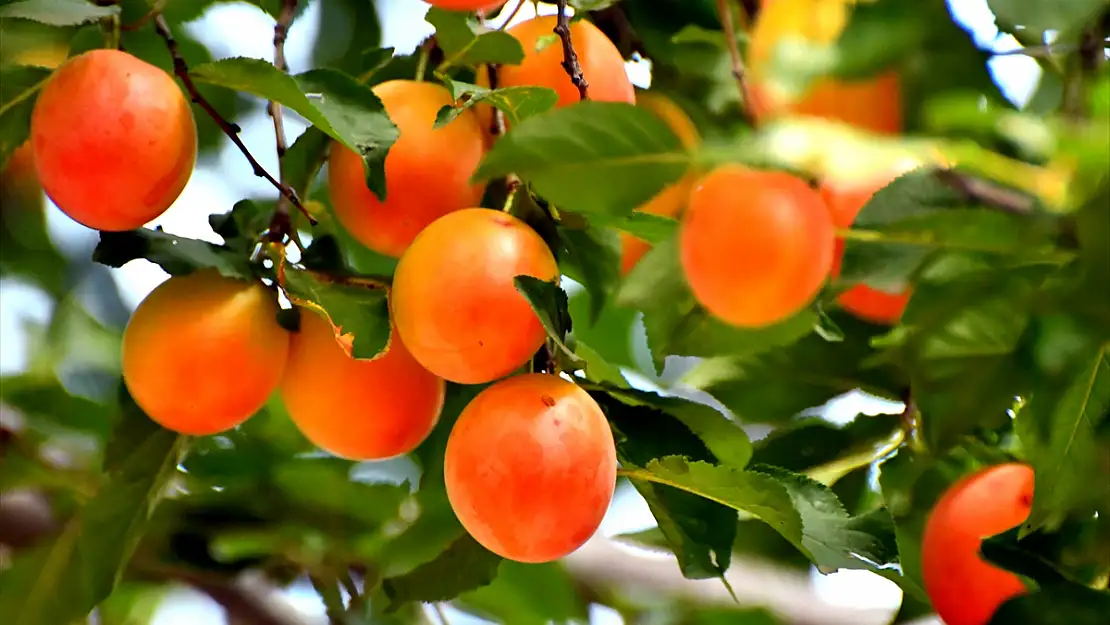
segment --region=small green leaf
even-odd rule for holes
[[[860,414],[848,424],[839,426],[819,417],[790,422],[786,426],[777,429],[755,444],[752,462],[779,467],[792,471],[801,472],[834,462],[838,459],[860,451],[874,450],[885,446],[901,426],[900,416],[885,414],[871,416]]]
[[[157,264],[172,276],[185,275],[201,269],[214,268],[225,277],[251,279],[253,274],[247,258],[234,250],[204,241],[176,236],[159,230],[144,229],[119,232],[100,231],[100,240],[93,253],[93,261],[110,267],[118,268],[133,260],[146,259]]]
[[[524,52],[519,40],[505,31],[487,29],[472,23],[467,13],[431,7],[424,19],[435,28],[436,41],[446,57],[438,71],[457,65],[503,64],[518,65],[524,60]]]
[[[453,599],[463,593],[488,585],[497,577],[502,558],[483,547],[468,534],[464,534],[434,559],[401,576],[388,578],[382,581],[382,589],[390,601],[390,611],[395,610],[404,604],[412,601],[435,602]]]
[[[677,241],[674,237],[658,244],[641,259],[626,278],[617,296],[618,305],[634,308],[642,312],[649,345],[658,370],[666,355],[709,357],[727,354],[759,353],[773,348],[786,346],[811,333],[818,316],[808,309],[780,323],[762,329],[741,329],[718,320],[697,304],[679,265]]]
[[[1047,378],[1034,389],[1025,405],[1018,411],[1014,426],[1036,472],[1033,507],[1022,531],[1036,530],[1050,520],[1070,512],[1090,512],[1096,510],[1101,514],[1110,514],[1110,480],[1092,480],[1091,476],[1110,474],[1110,434],[1101,433],[1110,413],[1110,344],[1083,353],[1070,371],[1070,379]]]
[[[68,625],[84,617],[111,594],[141,537],[152,512],[177,469],[186,439],[156,425],[131,402],[125,402],[122,417],[106,452],[104,481],[97,493],[67,522],[58,536],[31,551],[20,554],[11,567],[0,573],[0,609],[7,625]]]
[[[319,130],[362,156],[366,169],[368,186],[383,202],[386,196],[384,163],[386,155],[399,136],[399,130],[389,117],[380,100],[369,87],[338,71],[330,69],[316,69],[294,76],[283,73],[267,62],[257,59],[238,57],[206,63],[192,68],[190,73],[197,82],[219,85],[280,103],[301,115]]]
[[[602,310],[620,281],[620,240],[614,231],[593,228],[577,229],[558,227],[557,232],[563,253],[559,256],[566,274],[583,285],[588,293],[590,300],[590,325],[595,324],[599,318]]]
[[[616,4],[620,0],[569,0],[568,5],[574,8],[576,12],[580,13],[603,10]]]
[[[328,148],[328,136],[318,129],[311,127],[301,134],[288,149],[281,161],[281,171],[282,179],[294,189],[301,198],[306,197],[313,181],[326,160]]]
[[[459,602],[466,607],[475,609],[485,616],[492,617],[498,622],[516,625],[547,625],[551,623],[588,623],[587,606],[577,590],[574,581],[560,563],[526,564],[506,560],[501,566],[498,576],[490,585],[464,594],[459,598]]]
[[[308,270],[285,268],[280,275],[285,292],[291,302],[322,314],[339,334],[351,340],[351,356],[357,359],[374,359],[388,347],[392,330],[388,300],[388,285],[378,279],[344,276],[335,276]]]
[[[1029,33],[1028,37],[1040,39],[1045,31],[1052,31],[1062,34],[1068,39],[1074,37],[1085,25],[1090,23],[1106,10],[1106,0],[988,0],[988,5],[1002,29],[1012,32],[1013,27],[1021,27]]]
[[[519,275],[514,278],[514,284],[516,288],[526,299],[539,318],[548,336],[552,340],[573,360],[577,360],[577,356],[565,345],[564,340],[571,327],[571,320],[568,308],[568,299],[565,291],[555,282],[546,281],[527,275]]]
[[[488,152],[474,175],[474,180],[486,180],[514,173],[533,185],[541,196],[560,207],[588,214],[597,213],[624,215],[651,199],[666,186],[680,179],[691,165],[692,157],[666,123],[651,112],[631,104],[595,101],[583,101],[532,117],[511,128]]]
[[[15,18],[26,19],[53,26],[75,26],[109,17],[117,16],[121,13],[119,6],[100,6],[84,0],[26,0],[0,6],[0,18]]]
[[[451,122],[463,111],[479,103],[486,103],[502,111],[508,124],[516,124],[523,120],[545,112],[554,107],[558,98],[554,90],[546,87],[528,86],[516,86],[491,89],[477,85],[451,80],[445,77],[443,81],[450,91],[457,105],[445,107],[438,112],[434,127],[439,128]]]
[[[30,122],[33,109],[39,92],[51,75],[51,70],[38,67],[16,65],[0,68],[0,168],[4,167],[13,152],[27,141],[30,135]]]
[[[611,228],[625,232],[652,244],[658,244],[675,236],[678,226],[678,222],[675,218],[661,216],[639,211],[635,211],[623,216],[616,216],[599,213],[591,214],[587,220],[590,225],[599,228]]]
[[[250,200],[241,200],[235,204],[230,212],[213,214],[209,216],[209,223],[213,230],[224,239],[225,245],[241,254],[249,255],[258,239],[259,234],[268,227],[271,215],[256,203]]]

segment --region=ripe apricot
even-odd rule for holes
[[[27,206],[35,204],[41,205],[41,188],[34,168],[32,143],[28,140],[15,150],[10,156],[0,173],[0,212],[8,206]]]
[[[222,432],[243,422],[259,410],[278,386],[285,368],[289,349],[289,334],[275,321],[278,308],[275,297],[262,284],[224,277],[213,270],[205,270],[170,278],[154,289],[136,308],[124,332],[122,344],[122,369],[124,381],[137,404],[154,420],[166,428],[188,435],[208,435]]]
[[[797,38],[816,45],[833,43],[842,33],[848,21],[850,6],[839,2],[815,4],[806,0],[775,0],[765,2],[752,27],[748,49],[749,95],[748,109],[758,124],[785,115],[810,116],[838,122],[880,134],[899,134],[903,127],[903,108],[900,78],[896,72],[888,71],[872,77],[856,80],[841,80],[817,77],[800,97],[788,98],[767,82],[765,74],[779,44],[788,38]]]
[[[409,80],[392,80],[376,85],[372,90],[382,101],[387,113],[399,129],[400,135],[385,158],[386,201],[379,201],[366,184],[362,159],[356,152],[338,143],[332,143],[329,160],[329,193],[338,221],[363,245],[383,255],[399,257],[421,230],[437,218],[449,212],[476,205],[484,194],[485,183],[472,184],[469,180],[485,152],[485,141],[479,119],[471,110],[464,111],[453,121],[441,128],[432,128],[438,112],[442,107],[454,104],[450,94],[443,85]]]
[[[865,320],[880,324],[892,324],[900,319],[911,296],[908,288],[899,293],[890,293],[862,284],[850,288],[839,296],[837,301],[844,309]],[[890,179],[880,177],[868,182],[842,183],[827,180],[821,183],[820,192],[829,208],[834,227],[838,229],[849,229],[858,214],[876,192],[888,183]],[[845,245],[843,239],[837,238],[831,274],[834,278],[839,275]]]
[[[503,4],[506,0],[425,0],[429,5],[443,9],[455,11],[469,11],[492,10]]]
[[[830,272],[833,259],[835,232],[828,211],[817,192],[799,178],[783,172],[753,170],[737,165],[726,165],[716,169],[701,179],[692,193],[680,227],[679,246],[681,266],[695,298],[711,313],[723,321],[736,326],[753,327],[771,325],[801,311],[817,294]]]
[[[616,477],[616,456],[613,436],[603,412],[593,398],[575,384],[559,377],[541,374],[524,374],[502,380],[483,390],[464,409],[449,436],[445,454],[444,473],[448,500],[463,526],[478,543],[505,558],[523,563],[540,563],[556,560],[576,550],[596,532],[612,499]]]
[[[32,113],[31,130],[36,170],[47,195],[67,216],[88,227],[108,231],[136,229],[161,215],[177,200],[189,180],[197,158],[197,131],[194,116],[184,95],[172,77],[164,71],[123,51],[111,49],[95,49],[69,59],[57,69],[40,92]]]
[[[694,123],[674,101],[664,95],[647,91],[637,93],[636,104],[649,110],[665,121],[687,149],[694,149],[700,142],[700,135]],[[668,217],[676,217],[685,206],[698,174],[692,171],[680,180],[666,187],[650,200],[635,210],[651,214]],[[648,243],[630,234],[621,231],[620,236],[622,249],[621,272],[625,276],[652,246]]]
[[[922,564],[925,589],[938,615],[948,625],[985,625],[1000,605],[1009,599],[1026,591],[1026,587],[1018,576],[988,563],[980,555],[981,542],[985,538],[1010,530],[1026,520],[1031,509],[1034,489],[1034,472],[1029,466],[1021,463],[1006,463],[983,469],[956,482],[939,499],[927,520],[922,540]]]
[[[386,351],[373,360],[356,360],[347,353],[327,321],[315,312],[302,309],[300,331],[292,335],[289,362],[279,389],[293,423],[314,444],[334,455],[353,460],[380,460],[410,452],[426,439],[438,421],[445,397],[446,383],[420,366],[407,350],[394,331]]]
[[[434,374],[462,385],[484,383],[505,376],[526,363],[544,343],[545,333],[538,317],[514,285],[514,276],[527,275],[550,282],[560,275],[554,256],[542,238],[522,220],[503,212],[481,208],[470,208],[444,215],[421,232],[400,260],[394,274],[391,302],[394,320],[402,341],[418,362]]]

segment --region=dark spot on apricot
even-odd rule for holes
[[[545,395],[541,397],[541,401],[548,407],[553,407],[556,405],[556,401],[550,396]]]

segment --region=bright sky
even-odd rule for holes
[[[219,238],[207,227],[208,214],[228,210],[244,196],[273,192],[267,182],[255,177],[237,149],[226,141],[216,157],[200,163],[179,200],[151,226],[160,225],[173,234],[219,242]],[[272,55],[272,19],[250,4],[239,2],[216,5],[189,28],[218,58],[241,56],[270,59]],[[30,286],[8,279],[0,281],[0,334],[4,338],[0,352],[0,375],[21,371],[26,361],[26,338],[22,328],[23,319],[47,320],[50,300]],[[901,593],[891,582],[866,572],[847,571],[825,576],[814,573],[813,584],[820,596],[830,603],[861,607],[896,607]],[[428,6],[419,0],[379,0],[384,35],[382,45],[396,47],[399,53],[409,53],[433,29],[422,20]],[[969,28],[980,47],[1000,51],[1020,47],[1011,36],[1000,36],[985,0],[962,0],[950,2],[954,15]],[[1008,98],[1022,105],[1031,96],[1041,73],[1036,61],[1020,55],[995,57],[990,66]],[[313,1],[293,26],[286,45],[286,57],[292,73],[308,70],[311,50],[318,32],[319,3]],[[157,616],[155,625],[190,625],[197,622],[215,622],[220,610],[204,596],[182,591]],[[126,304],[133,308],[168,275],[148,261],[135,261],[113,272]],[[238,120],[243,130],[242,139],[268,171],[277,171],[272,124],[260,103],[253,113]],[[601,530],[607,535],[648,527],[654,523],[644,502],[637,497],[621,497],[614,505]],[[52,237],[65,247],[91,250],[96,240],[96,233],[70,220],[48,202],[48,227]],[[852,396],[829,406],[830,416],[837,420],[850,418],[858,412],[888,411],[892,408]],[[290,596],[309,613],[322,616],[322,606],[310,589],[301,589]],[[304,126],[286,115],[286,126],[290,142],[304,130]],[[608,625],[620,623],[619,618],[599,610],[591,622]],[[644,66],[628,68],[634,81],[643,87],[648,79]],[[527,3],[514,22],[532,17],[531,3]],[[452,624],[461,625],[465,621],[452,614]],[[554,6],[544,5],[540,12],[550,13]]]

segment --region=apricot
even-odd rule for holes
[[[550,282],[560,275],[555,259],[544,240],[522,220],[503,212],[481,208],[467,208],[441,217],[421,232],[401,258],[395,270],[391,300],[393,318],[402,341],[418,362],[431,372],[452,382],[475,385],[500,378],[525,364],[544,343],[545,333],[538,316],[514,286],[514,276],[527,275]]]
[[[376,460],[389,458],[410,452],[426,439],[438,421],[445,399],[446,383],[419,365],[398,338],[395,330],[386,351],[373,360],[355,360],[345,349],[326,320],[314,311],[302,310],[300,328],[291,338],[289,362],[279,389],[293,423],[312,443],[334,455],[353,460]]]
[[[841,307],[860,318],[878,324],[893,324],[900,319],[912,294],[908,288],[898,293],[890,293],[862,284],[850,288],[839,296],[837,300]],[[828,181],[821,182],[820,192],[829,208],[834,227],[838,229],[850,228],[856,217],[874,194],[889,182],[889,178],[881,177],[868,182],[843,183]],[[845,243],[842,239],[837,238],[831,274],[834,278],[839,275]]]
[[[693,150],[700,142],[700,135],[697,128],[683,110],[672,100],[664,95],[647,91],[637,93],[636,104],[649,110],[663,120],[680,139],[684,147]],[[690,172],[679,181],[667,186],[654,197],[636,210],[646,213],[667,217],[676,217],[684,207],[698,175],[696,172]],[[621,232],[620,237],[622,250],[621,263],[621,274],[626,276],[652,245],[628,233]]]
[[[34,156],[31,142],[28,140],[15,150],[10,156],[0,173],[0,212],[8,206],[28,206],[34,204],[41,205],[41,188],[34,167]]]
[[[850,7],[843,3],[821,3],[817,5],[807,0],[775,0],[764,2],[751,30],[748,49],[749,95],[748,110],[758,124],[785,115],[808,116],[839,122],[879,134],[899,134],[903,127],[903,106],[900,79],[896,72],[888,71],[872,77],[856,80],[840,80],[820,77],[813,80],[802,95],[790,99],[767,83],[765,74],[778,44],[787,38],[796,38],[816,45],[833,43],[841,34],[848,20]]]
[[[946,625],[985,625],[1003,602],[1026,591],[1026,587],[1017,575],[992,565],[980,556],[982,539],[1010,530],[1026,520],[1031,510],[1034,488],[1034,472],[1028,465],[1013,462],[992,466],[967,476],[953,484],[939,499],[926,522],[922,544],[922,564],[925,589],[937,613]]]
[[[122,369],[124,381],[137,404],[155,421],[168,429],[190,435],[208,435],[225,431],[243,422],[260,409],[278,386],[286,365],[289,348],[289,335],[275,320],[279,309],[274,295],[263,284],[224,277],[209,269],[170,278],[154,289],[136,308],[124,332],[122,344]]]
[[[836,234],[829,213],[819,194],[798,177],[782,172],[753,170],[737,165],[727,165],[715,169],[701,179],[692,193],[679,230],[679,251],[681,267],[695,298],[712,314],[727,323],[742,327],[758,327],[774,324],[799,312],[814,299],[831,271]]]
[[[385,158],[386,200],[382,203],[367,186],[361,156],[338,142],[331,145],[328,172],[330,198],[338,220],[356,239],[373,251],[395,258],[400,256],[420,231],[437,218],[450,212],[478,204],[485,190],[485,183],[471,183],[470,178],[485,153],[485,140],[479,118],[470,110],[464,111],[453,121],[441,128],[433,128],[438,110],[453,103],[450,93],[443,85],[409,80],[393,80],[377,84],[372,90],[382,101],[387,113],[401,132]]]
[[[425,0],[430,5],[442,9],[454,11],[486,11],[494,9],[505,3],[505,0]]]
[[[43,88],[33,109],[30,128],[36,169],[46,195],[70,218],[88,227],[108,231],[122,231],[140,227],[161,215],[177,200],[191,176],[197,157],[197,127],[187,99],[172,77],[164,71],[123,51],[111,49],[95,49],[69,59],[56,70]]]
[[[556,560],[576,550],[597,531],[612,499],[616,477],[616,456],[613,436],[603,412],[591,396],[576,385],[560,377],[541,374],[525,374],[504,379],[483,390],[465,407],[449,436],[445,454],[444,474],[448,499],[462,525],[475,540],[494,553],[518,562],[539,563]]]

